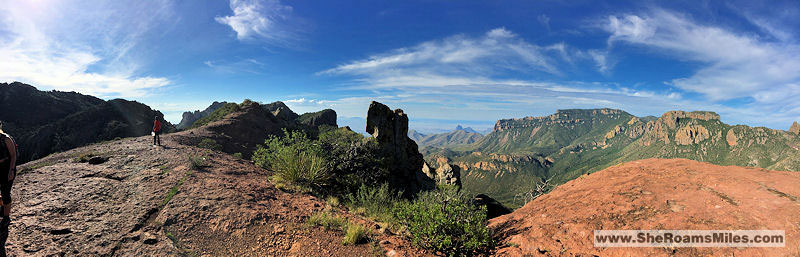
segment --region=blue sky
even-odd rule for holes
[[[432,132],[462,124],[480,129],[491,127],[497,119],[546,115],[565,108],[619,108],[636,115],[659,115],[668,110],[707,110],[719,112],[727,123],[787,129],[791,122],[800,119],[800,18],[800,5],[796,2],[762,1],[633,1],[629,2],[571,1],[293,1],[262,0],[178,1],[163,0],[133,1],[8,0],[0,4],[0,81],[20,81],[48,90],[76,91],[102,97],[138,100],[164,112],[170,121],[178,122],[182,111],[203,109],[213,101],[240,101],[247,98],[262,102],[283,101],[298,113],[333,107],[338,112],[341,124],[363,131],[363,119],[371,99],[408,112],[413,129]]]

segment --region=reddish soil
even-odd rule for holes
[[[394,235],[378,232],[375,223],[335,208],[334,211],[373,230],[372,242],[353,246],[342,246],[343,232],[303,226],[306,219],[313,213],[327,208],[325,202],[311,195],[281,191],[268,181],[271,172],[259,168],[247,161],[223,153],[177,144],[172,135],[166,135],[163,147],[152,146],[150,137],[132,138],[92,145],[49,156],[22,166],[12,192],[15,204],[7,247],[10,256],[319,256],[378,256],[392,252],[399,256],[422,256],[426,253],[410,246],[408,242]],[[77,162],[76,157],[90,153],[108,158],[106,162],[95,165]],[[202,159],[202,167],[193,167],[190,157]],[[178,192],[167,201],[169,193],[173,188]]]
[[[731,166],[720,166],[683,159],[647,159],[618,165],[568,182],[510,214],[490,220],[490,226],[497,234],[501,247],[495,255],[502,256],[800,256],[800,173]],[[786,230],[786,248],[593,248],[593,230],[613,230],[646,229],[689,230]]]

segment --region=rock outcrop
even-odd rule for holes
[[[335,111],[331,109],[325,109],[317,112],[305,113],[297,118],[297,121],[301,124],[312,127],[317,127],[321,125],[325,125],[330,126],[337,127],[337,115]]]
[[[733,128],[732,128],[730,129],[729,129],[726,135],[726,142],[727,142],[729,146],[734,146],[738,145],[738,138],[735,133]]]
[[[419,152],[417,144],[407,136],[408,130],[408,116],[400,109],[392,110],[387,106],[378,102],[372,101],[367,112],[366,132],[372,135],[379,145],[392,155],[393,164],[390,170],[390,185],[396,188],[403,189],[406,196],[410,196],[420,191],[435,188],[435,182],[422,172],[424,161],[423,156]]]
[[[800,134],[800,125],[796,120],[791,126],[789,129],[789,132],[795,134]]]
[[[286,121],[289,121],[297,119],[300,116],[294,112],[287,106],[281,101],[277,101],[272,103],[263,105],[265,109],[270,112],[276,117]]]
[[[461,169],[458,165],[451,164],[449,159],[443,156],[438,157],[432,165],[430,165],[426,162],[423,165],[422,171],[425,175],[434,180],[437,185],[447,185],[461,187],[461,183],[460,179],[461,175]]]
[[[202,111],[196,110],[193,112],[184,112],[182,115],[182,119],[178,125],[176,125],[176,129],[182,129],[189,128],[196,121],[202,118],[207,116],[216,110],[224,106],[228,102],[219,102],[215,101],[208,107]]]
[[[212,122],[199,128],[176,133],[175,138],[179,143],[187,145],[198,145],[203,139],[210,139],[221,145],[223,152],[232,153],[242,153],[245,158],[249,158],[258,145],[263,143],[269,135],[280,135],[283,129],[291,126],[291,123],[278,118],[264,108],[257,102],[246,101],[239,106],[239,111],[234,112],[217,121]]]
[[[710,137],[709,131],[704,127],[700,125],[689,125],[682,127],[676,131],[675,138],[676,143],[680,145],[686,145],[697,144]]]

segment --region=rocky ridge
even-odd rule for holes
[[[649,117],[636,117],[620,110],[598,109],[594,110],[570,110],[543,117],[528,117],[523,119],[501,120],[496,130],[472,145],[452,147],[446,151],[426,151],[426,159],[441,153],[451,160],[451,164],[461,168],[463,186],[471,193],[485,193],[510,206],[519,206],[522,202],[515,204],[518,194],[523,193],[541,180],[553,177],[554,183],[559,184],[606,167],[628,161],[650,158],[685,158],[726,165],[736,165],[796,171],[800,170],[800,136],[786,131],[740,125],[733,126],[722,123],[718,114],[711,112],[696,112],[670,111],[657,118]],[[496,158],[500,156],[514,157],[511,161]]]
[[[189,127],[196,121],[202,118],[207,116],[216,110],[224,106],[228,102],[220,102],[214,101],[211,105],[202,111],[196,110],[193,112],[184,112],[182,115],[182,119],[176,127],[178,129],[184,129]]]
[[[44,157],[50,154],[94,143],[128,137],[141,136],[150,134],[154,117],[157,116],[163,121],[163,114],[141,103],[119,99],[105,101],[98,98],[73,92],[39,91],[35,87],[18,82],[0,84],[0,109],[13,111],[0,112],[0,118],[4,123],[4,130],[15,138],[20,148],[20,163]],[[168,132],[176,129],[168,122],[164,121],[163,126],[164,131]]]

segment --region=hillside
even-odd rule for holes
[[[141,103],[119,99],[105,101],[98,98],[73,92],[39,91],[35,87],[17,82],[8,84],[0,82],[0,109],[5,111],[0,113],[0,118],[4,123],[4,130],[14,136],[20,147],[20,163],[40,158],[50,154],[98,142],[120,138],[146,135],[150,134],[154,116],[158,116],[163,120],[163,114]],[[175,129],[170,123],[163,122],[164,130],[168,132]]]
[[[424,135],[412,130],[409,133],[409,137],[416,141],[420,148],[421,149],[428,147],[440,148],[443,147],[448,147],[460,145],[471,144],[481,139],[483,135],[468,127],[464,128],[460,125],[450,132],[435,134]]]
[[[49,256],[53,255],[92,256],[306,256],[372,256],[381,251],[394,252],[402,255],[419,256],[425,253],[410,247],[408,242],[396,237],[375,232],[377,244],[342,245],[342,234],[317,227],[306,228],[302,225],[310,215],[327,207],[326,203],[310,195],[280,191],[267,179],[272,173],[257,167],[247,161],[214,151],[176,143],[177,135],[165,135],[163,148],[151,146],[149,137],[130,138],[75,149],[31,162],[21,167],[13,191],[17,203],[8,241],[10,256]],[[376,227],[374,223],[340,211],[335,211],[371,228]],[[99,156],[97,165],[81,162],[90,156]]]
[[[800,137],[795,133],[765,128],[723,124],[716,113],[671,111],[658,118],[639,118],[620,110],[598,109],[594,110],[561,110],[550,116],[498,121],[493,132],[471,145],[451,147],[452,149],[426,152],[426,159],[430,160],[442,155],[450,158],[452,163],[462,168],[462,181],[466,190],[475,193],[484,192],[507,205],[517,207],[524,203],[517,196],[521,193],[531,190],[537,182],[551,177],[553,184],[560,184],[585,174],[627,161],[650,158],[683,158],[723,165],[733,165],[795,171],[800,170]]]
[[[497,256],[800,256],[800,241],[796,237],[800,230],[797,224],[800,213],[800,190],[797,186],[800,182],[800,173],[731,166],[720,166],[683,159],[646,159],[614,166],[568,182],[510,214],[490,220],[490,227],[495,230],[502,246],[497,252]],[[738,230],[759,229],[784,230],[787,236],[786,247],[780,248],[594,248],[593,243],[593,229],[613,230],[640,229],[691,230]]]

